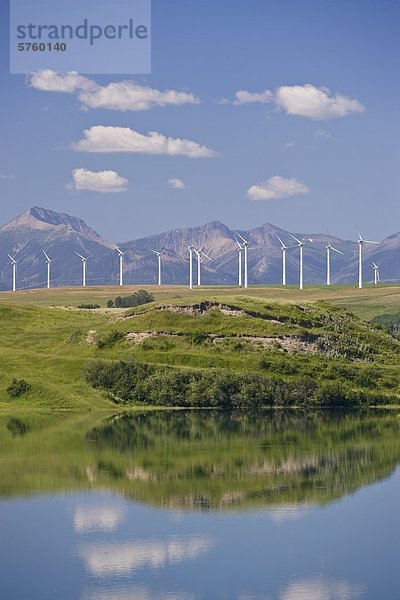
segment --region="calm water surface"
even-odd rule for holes
[[[265,413],[249,417],[201,412],[150,412],[116,416],[37,414],[29,416],[0,415],[0,597],[5,600],[313,600],[400,600],[400,469],[400,415],[395,413],[333,414]]]

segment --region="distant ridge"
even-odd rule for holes
[[[112,242],[104,238],[80,218],[40,207],[35,205],[0,227],[0,289],[11,289],[11,268],[8,254],[14,256],[18,262],[17,288],[39,287],[45,284],[45,266],[42,250],[48,252],[52,260],[52,285],[81,285],[81,264],[75,252],[88,256],[88,285],[118,283],[118,258]],[[150,250],[165,250],[163,257],[163,282],[167,284],[188,284],[188,245],[201,248],[214,260],[202,264],[202,283],[237,285],[238,256],[236,238],[236,232],[217,219],[201,226],[173,229],[166,232],[117,244],[124,252],[124,280],[126,284],[155,284],[157,279],[156,258]],[[304,253],[304,272],[305,284],[323,284],[325,280],[325,246],[329,242],[345,254],[332,258],[331,277],[333,283],[355,284],[357,279],[357,242],[319,233],[290,232],[298,237],[311,238],[315,241],[306,245]],[[281,280],[281,251],[277,235],[289,245],[294,245],[288,231],[267,223],[249,230],[237,230],[249,243],[249,284],[279,284]],[[396,233],[383,240],[379,245],[364,248],[364,272],[366,281],[373,279],[372,261],[379,263],[381,281],[400,281],[400,233]],[[287,284],[296,284],[298,280],[298,252],[296,248],[287,252]]]

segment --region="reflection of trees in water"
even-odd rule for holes
[[[231,505],[312,502],[324,503],[369,483],[388,476],[399,462],[400,447],[397,441],[400,426],[396,415],[305,414],[293,411],[267,412],[256,415],[242,415],[213,412],[190,412],[178,411],[119,415],[86,433],[86,442],[99,454],[104,456],[97,461],[98,477],[128,482],[124,492],[136,499],[165,506],[219,508]]]
[[[26,435],[31,429],[30,425],[26,421],[19,418],[14,417],[10,417],[7,421],[6,426],[7,428],[13,436],[13,437]]]

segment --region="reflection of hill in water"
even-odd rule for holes
[[[32,418],[0,418],[0,456],[1,476],[0,491],[2,495],[28,494],[53,490],[92,489],[110,489],[138,501],[171,508],[202,508],[221,509],[231,507],[309,504],[323,504],[391,474],[400,460],[399,417],[393,413],[346,415],[289,413],[285,411],[246,416],[207,412],[163,412],[122,414],[104,419],[100,416],[61,417],[52,415]]]

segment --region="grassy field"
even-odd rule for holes
[[[385,312],[397,312],[400,298],[400,286],[370,286],[360,290],[344,286],[308,287],[302,291],[292,287],[252,287],[246,290],[226,287],[206,287],[192,291],[180,286],[148,286],[156,302],[133,309],[105,309],[106,301],[121,294],[121,287],[55,288],[0,294],[0,406],[90,409],[108,409],[112,404],[101,391],[90,386],[83,377],[83,369],[93,358],[108,361],[133,359],[147,364],[169,368],[199,369],[220,368],[231,372],[278,377],[289,383],[304,375],[319,381],[340,379],[351,383],[354,389],[370,389],[400,396],[400,376],[397,372],[400,343],[388,334],[373,327],[363,320]],[[24,397],[12,400],[5,391],[13,378],[28,380],[32,387]],[[209,309],[199,316],[192,307],[203,301],[209,302]],[[76,307],[82,303],[98,303],[102,308],[95,310],[83,310]],[[123,295],[137,291],[138,287],[123,287]],[[317,351],[310,340],[317,339],[322,349]],[[357,315],[361,320],[346,313],[343,308]]]
[[[303,291],[294,286],[253,286],[247,289],[226,286],[210,287],[203,286],[200,291],[196,289],[190,290],[184,286],[144,286],[154,294],[156,301],[167,301],[181,297],[197,299],[236,295],[256,297],[278,302],[312,302],[318,300],[323,300],[349,310],[361,317],[367,319],[386,312],[395,312],[400,305],[400,285],[366,285],[362,290],[346,285],[329,286],[306,286]],[[107,300],[121,294],[125,295],[137,291],[138,286],[108,286],[106,287],[81,287],[42,289],[0,293],[0,303],[32,304],[39,306],[61,305],[74,306],[80,303],[97,303],[104,307]]]

